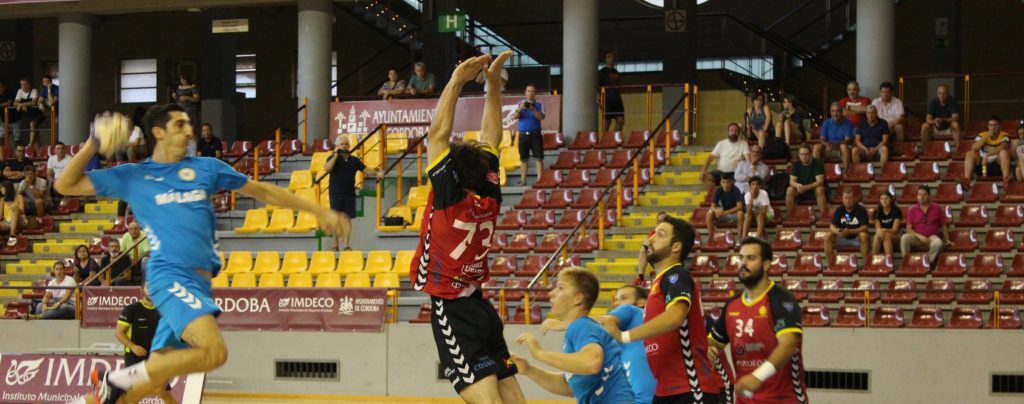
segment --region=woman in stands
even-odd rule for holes
[[[772,128],[772,112],[765,102],[765,95],[760,93],[752,96],[752,106],[748,108],[746,114],[748,131],[747,135],[750,140],[755,140],[763,149],[769,136],[769,132]]]
[[[88,247],[85,244],[76,246],[74,256],[71,262],[75,270],[75,280],[79,283],[97,274],[100,269],[96,261],[91,258]],[[85,286],[100,286],[101,282],[99,278],[97,278]]]
[[[876,231],[873,239],[871,253],[872,255],[879,254],[880,247],[884,247],[884,253],[891,257],[893,253],[893,246],[896,241],[900,239],[899,231],[902,219],[902,211],[894,202],[892,194],[887,191],[881,194],[879,198],[880,202],[876,208],[873,217],[875,223]]]
[[[782,101],[782,110],[779,118],[775,125],[775,132],[777,136],[783,136],[787,145],[803,144],[805,137],[805,131],[803,124],[804,114],[795,104],[795,97],[792,95],[785,95]]]
[[[0,186],[0,193],[3,197],[3,207],[0,211],[0,232],[9,232],[9,237],[14,238],[19,231],[27,226],[27,218],[25,215],[25,202],[23,196],[17,193],[13,184],[8,181],[4,181]]]

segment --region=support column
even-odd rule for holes
[[[565,0],[563,4],[563,55],[562,62],[563,100],[562,124],[564,133],[574,136],[579,131],[593,131],[597,129],[598,113],[596,105],[598,76],[597,66],[599,61],[598,48],[598,0]]]
[[[330,0],[298,0],[298,107],[302,105],[303,97],[308,97],[308,135],[310,140],[328,137],[330,92],[333,14]]]
[[[894,71],[894,65],[895,3],[890,0],[863,0],[857,2],[856,19],[857,23],[856,36],[856,78],[860,85],[862,95],[871,98],[878,97],[878,87],[883,81],[895,82]]]
[[[682,97],[686,96],[684,83],[695,84],[697,80],[696,73],[696,54],[698,37],[696,32],[697,0],[665,0],[664,13],[665,20],[659,23],[663,25],[662,48],[663,70],[662,74],[665,82],[679,84],[662,87],[662,110],[654,112],[654,119],[658,120],[667,113]],[[685,101],[672,115],[668,117],[671,122],[671,128],[684,133]],[[725,128],[710,128],[705,132],[723,133]],[[709,141],[718,139],[712,136],[706,136]],[[661,122],[655,121],[655,127]],[[694,100],[690,100],[691,106]]]
[[[91,84],[91,51],[93,16],[85,13],[69,13],[59,15],[59,59],[61,77],[59,123],[60,140],[70,144],[80,143],[88,137],[91,120],[89,98],[92,93]]]

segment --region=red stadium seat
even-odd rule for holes
[[[836,254],[829,263],[827,268],[823,271],[823,275],[828,276],[851,276],[856,272],[858,267],[856,255],[850,254]]]
[[[989,252],[1002,252],[1012,250],[1015,246],[1015,241],[1013,232],[1009,229],[989,229],[986,234],[984,239],[980,246],[979,250]]]
[[[584,155],[581,162],[579,163],[577,168],[586,169],[598,169],[604,167],[606,160],[606,152],[603,150],[588,150]]]
[[[963,178],[964,170],[964,161],[950,161],[947,166],[946,169],[941,178],[942,181],[947,182],[956,182]]]
[[[853,328],[864,327],[866,322],[864,310],[864,306],[843,306],[839,308],[836,320],[832,326],[835,327],[848,327]]]
[[[562,170],[550,169],[542,172],[539,179],[533,184],[533,188],[540,188],[544,189],[557,188],[562,184],[563,180]]]
[[[588,185],[595,188],[604,188],[614,184],[620,170],[618,169],[602,169],[597,171],[596,176],[591,176],[592,180]]]
[[[580,163],[580,159],[579,152],[574,150],[567,151],[561,151],[558,156],[556,162],[549,167],[552,169],[571,169],[575,168]]]
[[[896,272],[896,276],[901,277],[924,277],[929,273],[931,263],[927,254],[923,253],[911,253],[903,257],[900,267]]]
[[[956,204],[962,201],[963,197],[963,187],[957,183],[940,183],[935,189],[932,195],[932,200],[937,203],[944,204]]]
[[[667,136],[669,140],[671,146],[676,146],[682,144],[682,136],[678,129],[673,129]],[[666,142],[666,135],[664,131],[652,135],[656,137],[656,146],[664,149]]]
[[[930,141],[924,144],[922,153],[919,157],[920,160],[937,161],[942,161],[949,160],[951,156],[951,147],[949,142],[945,141]]]
[[[505,301],[519,301],[523,299],[524,291],[520,290],[506,290],[512,288],[512,289],[525,288],[530,280],[514,277],[508,277],[504,282],[503,287],[505,289]]]
[[[623,144],[623,148],[631,149],[635,149],[646,143],[648,143],[650,138],[650,131],[632,131],[626,140]]]
[[[54,231],[55,227],[53,217],[49,216],[37,216],[37,227],[31,228],[32,229],[25,228],[21,230],[22,234],[27,235],[42,235]]]
[[[1004,188],[1004,192],[1001,201],[1007,203],[1019,203],[1024,202],[1024,182],[1011,182]]]
[[[921,303],[942,304],[951,304],[955,296],[954,285],[952,281],[943,279],[933,279],[928,281],[925,287],[926,291],[921,295],[919,299]]]
[[[891,153],[890,160],[895,161],[915,161],[918,159],[919,149],[918,143],[914,142],[904,142],[900,143],[894,143]]]
[[[815,207],[813,206],[802,205],[797,207],[794,211],[790,213],[788,217],[783,221],[783,225],[787,227],[808,227],[815,223]],[[696,223],[694,223],[695,227]]]
[[[997,183],[977,183],[971,187],[969,194],[967,195],[966,202],[971,203],[995,203],[999,198]]]
[[[1020,329],[1022,324],[1019,310],[1014,307],[1000,307],[998,311],[992,310],[988,321],[986,327],[990,328],[1007,329]],[[998,325],[996,322],[998,318]]]
[[[228,151],[222,154],[225,157],[233,158],[237,158],[247,154],[253,146],[251,141],[234,141]],[[323,139],[316,139],[321,141],[325,139]],[[309,155],[313,155],[310,152]]]
[[[966,230],[957,229],[959,230],[950,230],[950,240],[952,244],[944,249],[945,251],[952,252],[972,252],[978,249],[978,239],[974,229]]]
[[[897,182],[901,183],[907,180],[907,171],[906,164],[901,162],[888,162],[883,165],[879,174],[875,178],[875,182]]]
[[[707,217],[711,209],[707,207],[696,207],[693,211],[690,221],[691,225],[696,228],[707,228]]]
[[[508,276],[515,272],[518,268],[516,255],[496,255],[493,259],[489,266],[489,273],[491,277],[499,277]]]
[[[299,139],[286,139],[281,141],[280,153],[282,157],[290,157],[302,151],[301,142]]]
[[[830,230],[819,229],[811,230],[811,234],[808,241],[801,250],[805,252],[824,252],[824,244],[826,237],[830,234]]]
[[[565,188],[581,188],[590,185],[591,179],[590,170],[586,169],[573,169],[568,172],[566,179],[562,182],[561,186]]]
[[[572,252],[579,253],[588,253],[598,249],[599,247],[599,237],[596,231],[594,232],[589,232],[585,234],[581,233],[578,233],[574,240],[570,243],[569,247]]]
[[[505,213],[495,227],[501,230],[517,230],[521,228],[524,223],[525,225],[527,218],[527,212],[524,210],[510,210]]]
[[[536,246],[536,236],[531,232],[527,232],[525,233],[515,233],[510,236],[508,240],[508,244],[503,248],[503,252],[510,253],[524,253],[532,251]]]
[[[523,265],[515,272],[516,276],[530,277],[534,276],[540,272],[549,257],[542,255],[528,255],[524,257]]]
[[[73,214],[79,212],[81,208],[79,198],[66,196],[60,200],[61,201],[58,206],[51,211],[52,215],[57,215],[64,216]]]
[[[980,309],[976,307],[957,307],[953,309],[951,318],[949,324],[949,328],[960,329],[977,329],[982,328],[984,324],[982,314]]]
[[[833,206],[828,206],[824,214],[820,215],[814,225],[823,229],[828,228],[837,209],[837,207]]]
[[[547,200],[544,202],[543,207],[547,209],[563,209],[569,206],[573,201],[573,192],[569,189],[556,189],[551,191],[551,193]]]
[[[782,287],[789,291],[794,297],[798,302],[805,300],[808,294],[807,289],[807,284],[805,279],[787,278],[782,281]]]
[[[564,135],[560,132],[556,133],[543,133],[543,150],[553,150],[562,148],[564,141]]]
[[[824,163],[825,181],[828,183],[838,183],[842,178],[842,171],[838,163]]]
[[[838,303],[843,297],[844,293],[840,290],[844,288],[843,280],[824,278],[819,280],[814,290],[810,294],[808,298],[810,302]]]
[[[869,258],[859,273],[860,276],[875,277],[888,277],[893,271],[893,260],[892,256],[883,254],[875,254]]]
[[[897,199],[898,204],[913,204],[917,203],[917,192],[921,186],[919,184],[915,184],[907,183],[903,188],[900,194]]]
[[[624,150],[616,150],[613,154],[610,160],[604,167],[611,168],[624,168],[630,163],[630,159],[632,158],[634,153],[633,150]]]
[[[714,234],[710,234],[706,243],[702,245],[702,251],[707,252],[721,252],[730,251],[735,245],[734,233],[730,230],[717,230]]]
[[[963,290],[957,300],[958,303],[965,304],[989,304],[993,299],[993,291],[991,281],[987,280],[968,279],[963,286]]]
[[[7,241],[0,250],[0,255],[15,255],[26,252],[28,251],[29,247],[28,239],[23,236],[14,236],[16,237],[6,239]]]
[[[618,131],[613,132],[604,132],[600,134],[598,142],[595,144],[594,148],[601,149],[618,149],[621,145],[623,141],[623,137],[622,132]]]
[[[944,327],[943,309],[936,307],[918,307],[914,309],[914,313],[908,326],[910,328],[940,328]]]
[[[597,136],[596,132],[584,132],[582,131],[577,133],[572,143],[568,148],[572,150],[576,150],[591,149],[597,142]]]
[[[639,185],[644,186],[650,183],[650,177],[649,168],[645,168],[641,167],[639,171],[637,176],[639,180]],[[634,179],[633,170],[629,169],[623,176],[625,179],[624,186],[628,187],[632,187]]]
[[[731,279],[714,279],[710,281],[707,289],[702,292],[702,300],[708,302],[724,302],[733,296],[735,288],[735,281]]]
[[[548,233],[543,236],[539,246],[535,247],[535,251],[540,252],[548,253],[557,251],[560,246],[568,239],[568,235],[565,233]]]
[[[257,143],[256,146],[259,150],[261,156],[267,156],[275,154],[276,145],[274,140],[265,140]]]
[[[713,323],[718,320],[721,316],[721,308],[717,306],[704,306],[703,309],[704,316]]]
[[[1003,258],[998,254],[987,254],[983,253],[975,256],[974,260],[967,273],[969,277],[1000,277],[1003,273]]]
[[[583,221],[586,213],[585,211],[577,209],[564,210],[558,223],[554,225],[554,229],[570,229],[574,228]]]
[[[538,209],[543,205],[546,199],[545,192],[544,190],[530,189],[525,190],[519,203],[514,206],[518,209]]]
[[[772,261],[768,265],[768,271],[769,275],[774,276],[780,276],[787,273],[789,268],[788,261],[786,256],[781,254],[774,254]]]
[[[888,192],[891,196],[896,194],[894,184],[880,184],[876,183],[869,188],[868,193],[864,200],[862,201],[865,205],[876,206],[879,201],[881,196],[883,192]],[[873,215],[869,215],[869,220],[873,217]]]
[[[508,321],[509,324],[526,324],[526,311],[524,303],[516,306],[516,307],[511,320]],[[530,307],[529,320],[530,318],[529,324],[541,324],[543,317],[540,305],[531,304]]]
[[[694,257],[691,270],[692,274],[697,277],[705,277],[714,275],[718,269],[718,256],[713,256],[702,255]]]
[[[905,326],[904,311],[901,307],[880,307],[875,310],[873,316],[870,326],[874,328],[901,328]]]
[[[855,200],[859,203],[864,200],[863,187],[859,184],[842,184],[837,187],[833,193],[829,203],[837,205],[842,203],[842,196],[846,189],[852,190]]]
[[[961,161],[965,159],[967,153],[971,151],[973,146],[973,142],[965,141],[959,144],[956,148],[953,153],[953,160]]]
[[[1016,279],[1004,281],[1000,294],[1000,304],[1006,304],[1017,305],[1024,304],[1024,280]]]
[[[1024,225],[1024,206],[1015,204],[1011,205],[1001,205],[997,207],[994,217],[992,220],[992,226],[1007,227],[1018,227]]]
[[[528,221],[521,226],[525,229],[530,229],[545,230],[554,225],[555,221],[555,210],[544,210],[542,211],[534,211]]]
[[[843,175],[843,182],[847,182],[860,183],[873,181],[874,175],[873,163],[852,163],[849,167],[848,171]]]
[[[867,293],[869,301],[873,303],[877,302],[879,300],[881,293],[878,282],[877,280],[871,280],[859,279],[854,281],[852,287],[855,291],[848,292],[845,298],[846,302],[859,303],[863,303],[865,300],[865,293]]]
[[[908,178],[908,181],[915,182],[936,182],[940,177],[939,167],[937,162],[917,162]]]
[[[1024,254],[1018,252],[1013,258],[1010,270],[1008,271],[1007,275],[1013,277],[1024,277]]]
[[[741,262],[741,258],[737,255],[729,255],[726,259],[725,265],[719,269],[718,274],[721,277],[734,277],[738,275]]]
[[[988,223],[988,211],[984,205],[966,205],[961,209],[959,218],[955,223],[957,227],[985,227]]]
[[[501,251],[506,247],[508,243],[507,236],[505,233],[496,233],[492,239],[492,243],[491,250],[496,252]]]
[[[799,249],[802,244],[802,238],[800,230],[794,229],[782,229],[777,232],[773,241],[772,242],[772,248],[776,251],[795,251]]]
[[[588,209],[598,204],[602,189],[590,188],[580,189],[580,193],[575,202],[572,203],[571,207],[575,209]],[[609,204],[614,204],[615,199],[613,198],[609,200]],[[624,190],[624,194],[628,191],[630,191],[630,197],[632,195],[630,190]],[[627,205],[624,200],[623,206]]]
[[[666,161],[665,152],[664,148],[656,148],[654,152],[654,162],[656,166],[660,166],[664,165]],[[641,167],[649,167],[650,163],[651,150],[645,150],[641,156],[639,163]]]
[[[802,324],[806,327],[825,327],[829,326],[831,322],[829,309],[824,305],[808,305],[802,307],[801,320]]]
[[[961,277],[966,273],[967,265],[967,260],[964,254],[944,253],[937,258],[938,262],[932,274],[935,277]]]
[[[917,299],[916,284],[915,280],[905,279],[895,279],[890,281],[886,292],[882,293],[881,300],[883,303],[890,304],[898,304],[902,303],[907,304],[912,303]]]

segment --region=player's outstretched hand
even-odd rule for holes
[[[318,219],[321,229],[327,233],[336,235],[339,234],[347,234],[351,229],[351,225],[347,222],[343,220],[342,216],[338,213],[328,209],[325,209],[318,214]]]
[[[530,366],[529,362],[524,358],[514,353],[510,353],[510,357],[513,362],[516,366],[519,373],[524,374],[529,370]]]
[[[749,374],[742,377],[737,381],[735,386],[735,390],[738,395],[743,395],[747,397],[751,397],[753,392],[757,390],[761,386],[762,382],[752,375]]]
[[[512,55],[512,51],[508,50],[499,54],[490,64],[485,71],[487,82],[500,83],[502,79],[501,75],[501,71],[504,64]]]
[[[516,340],[519,345],[525,345],[530,351],[531,355],[536,356],[536,352],[541,350],[539,343],[536,338],[532,333],[523,333]]]
[[[460,83],[465,83],[474,80],[480,73],[486,69],[491,59],[491,55],[486,54],[480,56],[474,57],[460,63],[452,73],[452,80],[456,81]]]
[[[563,321],[557,319],[549,318],[544,321],[541,326],[541,331],[542,335],[546,335],[547,331],[565,331],[567,327]]]

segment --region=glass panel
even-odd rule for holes
[[[140,88],[148,87],[155,88],[157,85],[157,74],[153,73],[147,74],[121,74],[121,83],[120,87],[123,89]]]
[[[147,88],[145,89],[126,89],[120,90],[120,103],[142,103],[157,102],[157,92],[155,88]]]
[[[121,60],[121,74],[130,73],[152,73],[157,72],[157,59],[133,59],[129,60]]]

